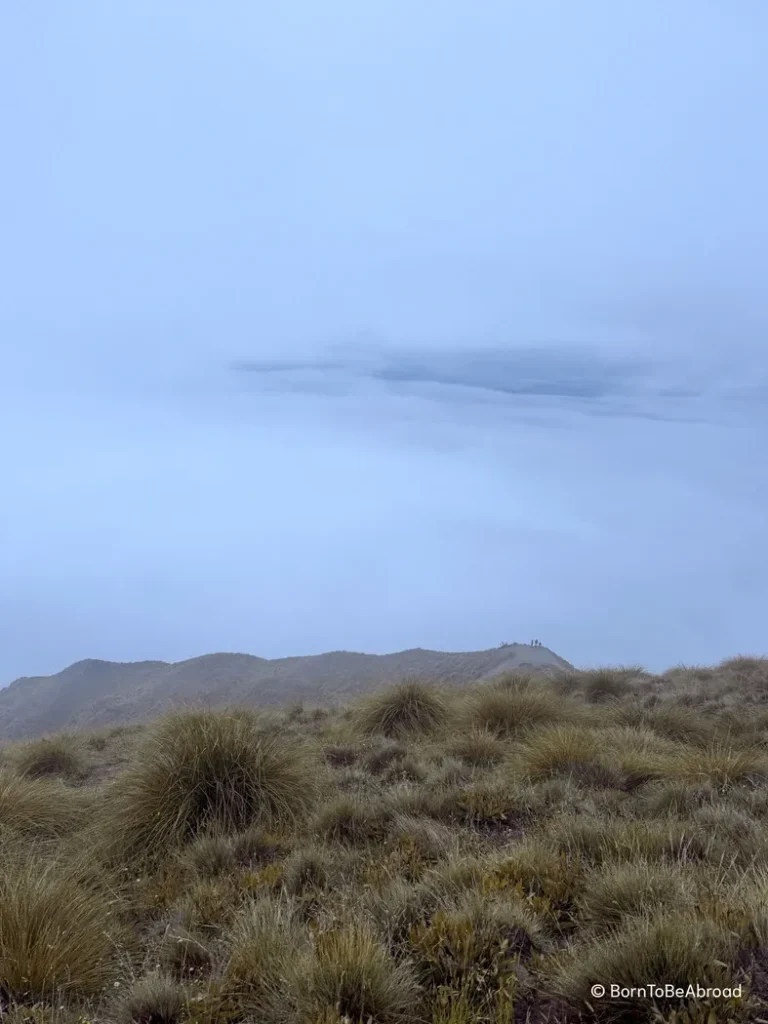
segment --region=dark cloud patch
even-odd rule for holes
[[[396,358],[372,372],[375,378],[391,382],[430,383],[487,390],[504,394],[583,398],[598,398],[633,393],[633,378],[644,369],[639,363],[607,361],[591,353],[552,349],[514,349],[507,351],[464,352],[438,355]]]
[[[652,361],[620,356],[608,357],[603,353],[563,346],[540,346],[503,349],[463,350],[401,353],[394,350],[372,356],[369,349],[359,358],[255,362],[242,361],[233,365],[233,370],[261,375],[280,374],[310,375],[318,383],[324,374],[344,374],[394,385],[437,386],[515,396],[531,396],[586,400],[629,398],[640,393],[675,399],[697,397],[698,392],[690,388],[660,387],[654,383],[655,365]],[[284,379],[285,390],[293,389],[289,378]]]
[[[230,365],[233,371],[246,373],[267,374],[308,371],[342,371],[350,369],[345,361],[330,360],[296,361],[282,360],[266,360],[264,361],[236,361]]]

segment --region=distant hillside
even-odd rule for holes
[[[118,663],[88,659],[74,664],[53,676],[19,678],[0,692],[0,740],[20,738],[71,727],[92,727],[141,721],[173,707],[271,704],[300,699],[315,705],[328,704],[408,675],[418,675],[455,683],[480,679],[504,670],[523,667],[538,670],[572,667],[546,647],[511,644],[485,651],[452,653],[416,649],[385,655],[340,652],[270,660],[244,654],[215,653],[176,663],[157,662]]]

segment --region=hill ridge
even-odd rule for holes
[[[83,728],[132,723],[166,710],[203,701],[206,706],[272,704],[299,699],[320,705],[345,699],[411,674],[457,683],[474,681],[508,669],[523,667],[538,670],[573,667],[548,648],[523,644],[508,644],[484,650],[448,652],[417,648],[382,654],[342,651],[268,659],[246,653],[214,652],[175,662],[151,660],[124,662],[85,658],[49,676],[20,677],[0,691],[0,740],[17,739],[67,728]]]

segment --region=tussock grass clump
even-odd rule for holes
[[[477,689],[468,699],[465,714],[465,723],[468,728],[485,731],[497,736],[511,736],[526,728],[556,721],[562,716],[563,710],[562,698],[558,698],[544,681],[527,683],[517,686],[503,686],[489,684]]]
[[[501,830],[519,830],[531,819],[526,799],[528,794],[524,785],[503,776],[496,775],[484,777],[457,790],[456,809],[452,817],[478,830],[485,832],[497,832]]]
[[[538,675],[525,669],[513,669],[494,674],[484,685],[494,689],[518,691],[529,687],[539,685],[545,682],[546,677],[541,674]]]
[[[604,667],[585,671],[581,676],[580,683],[585,699],[591,703],[602,703],[622,697],[630,692],[632,680],[642,674],[642,668]]]
[[[465,791],[461,785],[452,783],[446,784],[436,777],[432,777],[426,785],[398,787],[387,795],[387,804],[393,812],[415,817],[428,817],[438,821],[447,822],[457,821],[461,816]]]
[[[616,720],[639,731],[648,730],[654,735],[677,743],[705,745],[713,742],[716,737],[717,720],[686,704],[675,701],[666,700],[648,708],[638,703],[620,704],[614,705],[611,709],[613,715]]]
[[[188,997],[183,987],[176,981],[157,973],[144,976],[134,981],[115,1001],[110,1015],[115,1024],[178,1024],[186,1015]]]
[[[233,870],[238,863],[230,836],[213,834],[209,835],[203,834],[194,839],[192,843],[184,850],[180,860],[183,865],[187,866],[202,878],[212,878]]]
[[[76,1008],[62,1004],[55,1007],[49,1003],[38,1002],[29,1004],[9,1004],[3,1011],[3,1024],[80,1024]]]
[[[525,808],[528,816],[533,820],[546,820],[565,811],[593,811],[593,805],[588,795],[567,776],[553,776],[533,782],[526,780],[517,784],[517,789],[521,806]]]
[[[383,774],[383,780],[386,784],[393,785],[398,783],[415,782],[424,782],[430,775],[430,771],[427,765],[414,755],[409,755],[404,758],[393,763]]]
[[[410,1024],[414,1019],[420,996],[419,984],[409,963],[396,961],[368,927],[360,926],[340,928],[318,935],[313,953],[302,966],[296,985],[298,1020],[304,1024],[313,1024],[317,1021],[357,1021],[375,1024]]]
[[[673,815],[682,816],[689,816],[700,807],[705,806],[716,798],[718,792],[708,785],[700,786],[686,782],[659,782],[650,787],[643,795],[643,808],[650,816],[661,817]]]
[[[223,991],[232,1006],[242,1014],[266,1024],[280,1024],[291,1019],[292,1002],[291,993],[299,959],[307,950],[309,940],[291,902],[277,901],[263,897],[248,904],[235,919],[229,938],[229,953],[223,975]]]
[[[36,856],[10,856],[0,862],[0,995],[19,1003],[52,998],[65,999],[73,995],[89,996],[97,993],[113,978],[118,950],[130,947],[130,940],[117,921],[116,906],[99,887],[82,884],[73,871],[55,861],[46,862]]]
[[[768,820],[768,789],[760,787],[756,789],[748,785],[735,787],[726,794],[728,802],[736,808],[743,810],[754,817]]]
[[[768,682],[768,658],[764,656],[760,657],[753,656],[739,655],[722,661],[718,667],[722,672],[735,674],[748,679]]]
[[[733,806],[720,804],[711,804],[695,810],[690,820],[707,847],[707,859],[716,862],[746,865],[768,862],[768,828],[745,811]]]
[[[408,748],[405,744],[394,739],[386,739],[366,751],[362,760],[362,764],[365,770],[374,775],[382,775],[407,756]]]
[[[692,908],[695,902],[695,888],[677,864],[650,862],[640,859],[635,861],[607,865],[587,878],[578,901],[581,914],[590,925],[601,930],[618,925],[626,918],[651,914],[660,909],[676,911]]]
[[[449,755],[444,757],[432,768],[426,779],[427,786],[442,789],[460,786],[467,783],[472,778],[472,766],[457,757]]]
[[[359,755],[359,751],[353,746],[341,744],[334,744],[328,746],[323,749],[323,754],[329,765],[336,768],[349,767],[355,764]]]
[[[693,709],[679,704],[663,703],[645,711],[642,722],[657,734],[678,743],[706,746],[714,741],[716,728],[715,722]]]
[[[491,767],[501,763],[508,754],[508,748],[499,738],[497,733],[485,727],[478,727],[474,726],[467,733],[458,737],[448,748],[451,755],[472,766],[481,767]]]
[[[578,858],[559,850],[545,840],[533,837],[519,842],[490,863],[483,875],[482,886],[484,893],[518,892],[520,896],[543,896],[556,903],[570,901],[581,887],[583,879],[582,867]]]
[[[514,1020],[514,1004],[517,1002],[508,991],[494,992],[488,994],[486,1006],[483,1013],[479,1015],[470,986],[465,990],[452,991],[447,989],[442,989],[430,1017],[431,1024],[511,1024]]]
[[[133,737],[146,731],[147,727],[145,723],[129,723],[115,726],[108,730],[108,738],[113,739],[129,737]]]
[[[623,713],[629,709],[627,705],[613,705],[608,708],[601,708],[598,713],[600,721],[592,727],[604,750],[609,751],[613,757],[623,758],[625,755],[650,762],[661,755],[673,753],[679,749],[680,741],[662,736],[647,725],[645,718],[645,711],[627,721]],[[604,724],[616,718],[620,719],[617,724]]]
[[[583,674],[582,672],[576,669],[566,669],[558,668],[547,674],[550,680],[550,684],[558,695],[563,696],[572,695],[578,690]]]
[[[190,843],[179,850],[176,861],[181,870],[203,879],[211,879],[244,868],[254,868],[273,861],[285,852],[284,843],[257,826],[253,826],[243,831],[229,834],[214,830],[200,834]]]
[[[425,922],[431,913],[444,902],[443,895],[447,886],[438,881],[439,872],[434,872],[428,880],[413,883],[401,877],[385,877],[380,884],[371,887],[364,893],[361,909],[389,950],[397,957],[406,957],[409,952],[408,939],[415,924]]]
[[[237,885],[233,876],[226,875],[215,878],[194,881],[185,888],[184,894],[176,908],[185,929],[191,932],[201,932],[216,938],[226,929],[230,927],[235,916],[247,898],[247,892]]]
[[[90,795],[67,787],[59,780],[20,777],[7,769],[0,769],[0,826],[21,835],[37,838],[54,838],[63,836],[76,830],[84,825],[92,802]]]
[[[311,823],[312,831],[324,838],[351,845],[373,842],[383,842],[388,833],[393,816],[392,809],[380,801],[375,803],[363,800],[358,796],[343,794],[321,808]]]
[[[188,842],[206,828],[228,833],[243,830],[254,823],[293,822],[306,811],[315,791],[317,772],[316,760],[302,742],[263,728],[256,716],[241,712],[236,714],[204,712],[172,715],[162,720],[136,755],[135,761],[112,786],[106,836],[123,857],[134,855],[162,856],[170,849]]]
[[[441,860],[453,856],[457,856],[459,852],[459,841],[457,833],[443,824],[433,820],[402,815],[395,815],[390,830],[390,844],[405,857],[409,858],[415,864],[422,866],[436,863]]]
[[[340,792],[364,793],[371,789],[372,785],[372,780],[370,775],[362,769],[352,767],[339,770],[335,773],[333,781],[335,789]]]
[[[342,877],[351,864],[348,858],[341,857],[338,849],[332,850],[324,846],[312,845],[298,848],[285,860],[282,882],[288,894],[298,897],[320,893]]]
[[[707,841],[695,824],[673,819],[630,819],[604,818],[594,815],[564,816],[552,822],[547,829],[547,838],[561,851],[581,857],[587,864],[594,866],[610,861],[630,861],[638,859],[651,861],[668,860],[684,862],[704,860],[707,854]]]
[[[15,752],[13,762],[18,774],[32,778],[38,778],[46,776],[57,776],[69,780],[75,780],[85,775],[86,763],[81,744],[78,739],[67,733],[25,742]]]
[[[733,888],[726,890],[729,908],[740,918],[740,933],[746,945],[759,949],[768,948],[768,870],[764,867],[740,872]]]
[[[643,724],[639,724],[634,727],[626,725],[615,725],[601,726],[593,731],[601,750],[600,761],[624,776],[624,787],[629,791],[634,791],[661,778],[663,774],[660,767],[661,760],[666,756],[676,753],[679,747],[678,743],[655,733]],[[601,715],[609,709],[601,708]]]
[[[734,958],[735,938],[728,930],[708,919],[689,912],[632,919],[597,940],[576,946],[563,958],[554,985],[555,989],[577,1007],[596,1003],[590,989],[597,983],[605,985],[616,984],[628,988],[646,986],[649,978],[658,986],[669,984],[686,989],[694,978],[702,986],[721,986],[729,982],[729,971],[722,965]],[[595,1007],[600,1018],[641,1022],[649,1019],[650,1009],[647,1004],[639,1007],[637,998],[624,1001],[606,1000]],[[673,1000],[667,1006],[679,1005],[680,1000]]]
[[[181,980],[195,979],[208,974],[213,964],[213,955],[208,939],[194,934],[179,926],[166,926],[159,947],[159,959],[161,967],[171,976]]]
[[[488,870],[487,857],[482,855],[459,854],[429,870],[424,877],[425,882],[433,892],[455,904],[462,896],[471,891],[481,892],[482,884]]]
[[[529,958],[533,950],[546,948],[548,944],[544,929],[524,902],[516,900],[496,902],[471,893],[454,908],[435,912],[426,923],[416,925],[411,929],[410,942],[416,966],[422,981],[432,989],[464,994],[480,1013],[501,991],[511,996],[515,991],[515,967],[520,960]]]
[[[284,853],[288,840],[279,838],[263,828],[253,825],[241,832],[237,832],[228,838],[236,862],[240,867],[249,868],[272,861]]]
[[[717,669],[711,666],[679,664],[665,671],[661,676],[662,680],[672,682],[687,684],[695,684],[711,681],[717,675]]]
[[[380,734],[393,738],[401,737],[406,735],[431,733],[445,726],[449,717],[448,704],[437,690],[422,681],[409,679],[373,696],[360,707],[357,717],[358,728],[366,735]]]
[[[592,732],[584,728],[567,724],[561,724],[540,729],[527,738],[517,752],[517,761],[520,769],[527,778],[534,780],[544,779],[557,775],[578,777],[583,773],[601,766],[601,747],[598,737]]]
[[[710,784],[722,791],[726,791],[741,783],[755,783],[764,784],[768,779],[768,754],[762,746],[740,747],[721,742],[716,742],[705,748],[681,746],[675,754],[665,757],[660,763],[660,770],[666,778],[702,784]]]

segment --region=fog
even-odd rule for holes
[[[81,658],[176,660],[219,649],[276,657],[334,650],[473,649],[535,637],[575,664],[640,663],[653,669],[765,651],[768,575],[766,444],[768,440],[768,156],[765,4],[559,2],[458,4],[185,2],[16,6],[0,14],[0,82],[4,103],[3,238],[0,259],[0,681],[56,671]]]

